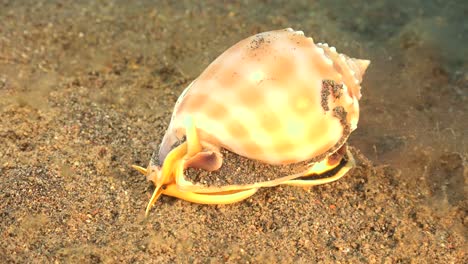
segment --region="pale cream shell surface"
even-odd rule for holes
[[[161,163],[176,142],[183,138],[188,120],[193,120],[203,146],[210,147],[223,147],[239,155],[271,164],[287,164],[312,159],[342,145],[351,131],[356,128],[359,116],[360,81],[369,61],[351,59],[325,44],[315,45],[312,39],[305,37],[302,32],[286,29],[257,34],[239,42],[227,50],[208,66],[204,72],[186,88],[177,101],[170,124],[160,148],[159,157]],[[326,110],[323,105],[323,80],[331,80],[340,85],[340,96],[335,96],[331,93],[325,93]],[[336,109],[344,110],[337,116]]]

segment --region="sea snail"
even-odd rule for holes
[[[260,33],[244,39],[228,49],[216,59],[185,89],[177,100],[169,126],[158,151],[154,154],[147,168],[133,166],[155,184],[156,188],[146,210],[147,214],[160,195],[164,194],[197,203],[212,204],[225,204],[240,201],[252,195],[261,187],[270,187],[282,184],[302,186],[309,186],[331,182],[341,178],[354,164],[354,160],[345,143],[351,132],[356,129],[359,117],[360,84],[370,61],[352,58],[337,52],[335,48],[327,44],[315,43],[301,31],[289,29]],[[190,167],[214,172],[222,167],[223,160],[222,149],[248,159],[274,166],[291,166],[295,164],[306,164],[301,171],[286,175],[277,175],[272,179],[250,177],[240,183],[210,186],[187,178],[185,173]],[[325,178],[313,177],[326,174]]]

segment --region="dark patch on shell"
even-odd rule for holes
[[[343,93],[343,84],[339,84],[335,83],[334,84],[331,89],[333,97],[336,99],[334,100],[340,99]]]
[[[321,105],[322,107],[325,112],[329,111],[328,100],[328,98],[330,94],[330,87],[329,82],[328,80],[324,80],[323,82],[322,80],[321,98]]]
[[[265,34],[259,34],[255,36],[250,43],[250,48],[253,49],[257,49],[261,47],[266,41],[264,35]]]
[[[329,94],[330,96],[331,93],[335,100],[339,99],[342,96],[343,92],[343,84],[339,84],[332,80],[323,80],[322,82],[321,97],[321,105],[325,112],[329,111],[328,100]]]
[[[343,106],[338,106],[333,109],[333,115],[340,120],[340,122],[343,127],[343,133],[342,131],[343,136],[337,144],[338,144],[342,145],[347,139],[351,132],[351,130],[350,126],[347,121],[347,113]]]
[[[333,116],[339,119],[341,124],[343,125],[343,127],[349,126],[346,121],[347,113],[343,106],[338,106],[333,109]]]

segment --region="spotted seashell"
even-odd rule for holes
[[[159,152],[159,163],[163,162],[167,154],[184,138],[187,120],[193,119],[203,147],[211,149],[222,147],[242,156],[270,164],[287,164],[324,157],[331,154],[343,145],[351,132],[357,127],[359,116],[359,106],[358,101],[361,97],[361,80],[370,61],[350,58],[326,44],[314,44],[313,39],[304,36],[303,32],[286,29],[261,33],[244,39],[227,50],[208,66],[201,75],[186,88],[177,101],[170,124],[161,144]]]

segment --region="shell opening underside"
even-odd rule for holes
[[[199,169],[191,168],[186,168],[184,176],[184,185],[180,188],[192,191],[203,190],[201,191],[214,190],[229,190],[275,186],[282,182],[300,178],[304,180],[308,178],[308,171],[311,166],[319,162],[326,164],[333,162],[336,164],[329,166],[330,170],[324,173],[317,174],[313,174],[313,179],[327,178],[339,171],[348,164],[348,157],[347,146],[345,145],[330,154],[324,155],[321,160],[310,160],[287,165],[273,165],[245,158],[223,148],[221,152],[225,161],[219,170],[210,172]]]

